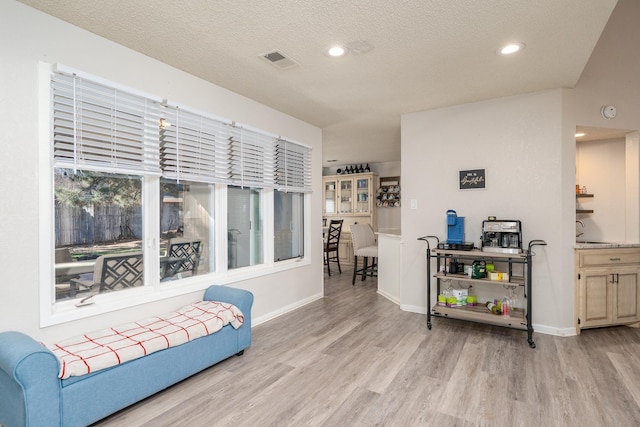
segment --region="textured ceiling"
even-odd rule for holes
[[[400,114],[497,97],[575,85],[615,5],[617,0],[333,0],[314,1],[294,0],[21,0],[26,4],[87,30],[317,126],[323,129],[323,166],[330,159],[337,159],[339,164],[400,160]],[[263,60],[260,55],[278,49],[298,63],[298,67],[280,70]],[[330,58],[322,52],[333,43],[373,47],[369,52],[352,52],[343,58]],[[494,53],[503,43],[522,41],[527,47],[514,57],[503,57]]]

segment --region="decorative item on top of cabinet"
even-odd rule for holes
[[[345,168],[344,169],[340,168],[337,169],[336,174],[339,175],[350,174],[363,173],[367,173],[371,172],[371,170],[368,163],[364,167],[363,164],[355,165],[351,165],[345,166]]]
[[[400,207],[400,176],[394,177],[380,177],[380,186],[377,191],[377,201],[376,203],[378,207]]]

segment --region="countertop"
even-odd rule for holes
[[[375,233],[378,235],[393,237],[401,237],[401,230],[399,229],[394,229],[388,228],[386,229],[380,229]]]
[[[583,249],[601,249],[622,248],[640,248],[640,243],[626,243],[604,242],[585,242],[583,243],[576,243],[574,247],[576,250]]]

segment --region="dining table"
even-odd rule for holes
[[[93,272],[95,267],[96,259],[92,259],[90,260],[77,261],[58,263],[55,264],[55,273],[57,277],[62,275],[67,276],[77,275],[85,273],[89,273]]]
[[[55,276],[75,276],[86,273],[93,273],[97,259],[92,259],[88,260],[55,263]],[[181,266],[184,261],[188,261],[188,258],[184,257],[178,257],[160,256],[160,270],[162,279],[168,279],[174,276],[179,271]]]

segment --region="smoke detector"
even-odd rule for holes
[[[299,64],[281,51],[277,50],[272,51],[259,56],[275,67],[281,70],[284,70],[299,66]]]
[[[606,105],[601,107],[601,114],[604,119],[610,120],[616,117],[617,111],[616,107],[612,105]]]

